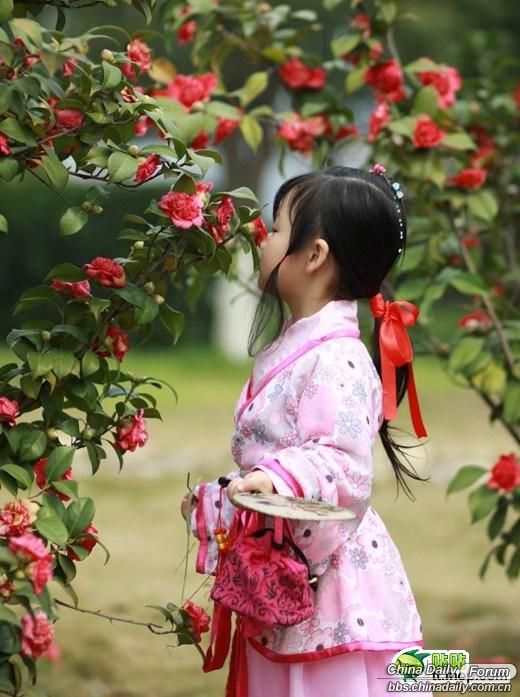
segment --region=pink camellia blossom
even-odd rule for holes
[[[61,647],[54,641],[53,641],[47,650],[41,654],[41,658],[53,663],[57,663],[61,661],[62,655]]]
[[[97,544],[97,540],[93,537],[86,537],[73,543],[83,548],[90,553],[95,545]],[[89,524],[82,532],[81,534],[89,534],[94,536],[98,534],[99,531],[97,529],[93,524]],[[80,559],[73,549],[69,546],[67,549],[67,554],[69,558],[75,561],[79,561]]]
[[[471,330],[478,329],[486,330],[492,327],[493,323],[488,314],[482,310],[476,310],[458,320],[457,326],[463,329],[471,331]]]
[[[88,276],[94,279],[101,285],[108,287],[113,287],[120,288],[126,286],[126,276],[124,268],[112,259],[101,257],[96,257],[89,263],[83,265],[83,269]]]
[[[43,540],[31,532],[27,532],[22,535],[9,538],[8,543],[9,549],[20,559],[25,562],[30,562],[46,558],[49,553]]]
[[[54,640],[55,636],[53,624],[48,619],[47,615],[41,610],[35,610],[34,617],[30,614],[24,615],[21,619],[22,630],[21,635],[21,641],[22,653],[29,657],[34,659],[39,657],[50,647]]]
[[[19,499],[17,498],[6,503],[0,511],[0,536],[5,537],[21,536],[28,531],[32,524],[36,519],[39,508],[38,504],[28,499]]]
[[[106,350],[102,348],[97,349],[96,352],[100,357],[107,357],[113,354],[117,360],[121,362],[130,348],[130,341],[127,333],[114,325],[110,325],[107,331],[106,336],[108,340],[106,343],[110,344],[110,350]]]
[[[8,141],[7,137],[2,133],[0,133],[0,155],[7,156],[9,156],[12,152],[10,147]]]
[[[314,146],[316,136],[322,136],[327,130],[327,121],[321,116],[316,116],[305,119],[301,118],[300,114],[293,113],[291,120],[283,121],[277,133],[278,137],[286,141],[290,149],[301,152],[305,154],[310,154]]]
[[[371,86],[374,90],[376,97],[395,103],[401,101],[406,97],[403,87],[403,73],[401,67],[394,58],[371,66],[365,70],[364,77],[365,82]]]
[[[487,171],[482,168],[472,167],[474,168],[466,168],[450,178],[449,182],[458,187],[469,190],[475,190],[481,188],[486,180],[487,175]]]
[[[78,64],[77,59],[73,57],[69,57],[62,65],[62,70],[63,76],[68,77],[72,76]]]
[[[199,180],[196,184],[196,191],[199,196],[203,197],[212,190],[214,186],[212,182],[200,181]]]
[[[148,179],[155,174],[161,165],[161,159],[159,155],[155,153],[148,156],[138,167],[135,176],[135,181],[140,183]]]
[[[116,447],[121,450],[126,451],[135,451],[136,447],[141,447],[145,445],[148,439],[146,424],[143,414],[143,410],[139,410],[135,415],[126,419],[124,424],[117,429]]]
[[[171,83],[164,88],[152,92],[152,96],[166,96],[181,103],[186,111],[190,111],[196,103],[206,104],[218,83],[217,78],[212,72],[200,75],[186,75],[178,74]]]
[[[297,90],[304,89],[320,89],[325,85],[326,79],[326,70],[318,67],[314,68],[309,66],[304,63],[297,57],[292,57],[279,67],[279,74],[282,81],[291,89]]]
[[[217,125],[213,136],[213,140],[214,144],[218,144],[226,139],[232,135],[232,134],[240,124],[240,119],[235,119],[219,117],[217,120]]]
[[[429,149],[435,147],[442,142],[445,135],[444,131],[438,127],[436,123],[427,115],[422,115],[416,118],[414,130],[412,136],[412,141],[415,148]]]
[[[55,110],[56,120],[56,128],[60,130],[78,128],[82,125],[84,118],[84,114],[79,111],[70,109]]]
[[[48,492],[58,496],[63,501],[67,501],[71,498],[64,493],[60,492],[51,486],[47,487],[46,482],[45,468],[47,462],[47,458],[40,458],[34,466],[34,471],[36,484],[40,489],[44,489]],[[71,466],[60,478],[61,481],[72,480],[74,479]]]
[[[20,408],[19,404],[16,400],[12,400],[6,397],[0,397],[0,422],[6,422],[10,426],[15,426],[16,422],[16,418],[20,412]]]
[[[449,66],[443,66],[437,70],[423,71],[418,73],[420,79],[423,85],[432,85],[438,93],[438,99],[439,107],[443,109],[449,108],[455,103],[456,93],[461,88],[462,84],[460,73],[456,68]]]
[[[195,194],[189,194],[185,192],[179,192],[173,191],[162,196],[159,202],[159,208],[165,212],[171,220],[172,224],[180,228],[188,229],[194,226],[202,225],[204,221],[202,210],[202,203],[199,197]]]
[[[520,462],[517,456],[512,452],[507,455],[501,455],[491,470],[491,476],[487,483],[487,487],[491,489],[500,489],[504,491],[511,491],[520,485]]]
[[[45,557],[35,560],[27,566],[26,575],[30,578],[34,593],[38,596],[40,595],[45,587],[53,578],[53,555],[49,553]]]
[[[60,292],[71,296],[77,299],[91,296],[91,291],[89,281],[85,279],[81,281],[73,282],[62,281],[54,278],[51,283],[51,287],[58,292]]]
[[[390,120],[390,112],[388,104],[384,100],[379,99],[374,110],[371,113],[369,119],[369,129],[367,138],[368,142],[375,142],[377,139],[381,130]]]
[[[154,121],[145,115],[140,117],[134,127],[134,134],[139,137],[144,136],[148,132],[149,128],[156,125]]]
[[[134,68],[134,64],[138,67],[139,73],[148,71],[152,64],[150,47],[139,38],[134,38],[127,46],[127,54],[128,58],[131,63],[125,63],[119,66],[123,73],[128,79],[133,80],[137,79],[137,75]]]

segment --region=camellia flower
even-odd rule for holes
[[[7,156],[9,156],[12,152],[10,147],[8,141],[7,137],[2,133],[0,133],[0,155]]]
[[[368,39],[371,34],[371,24],[369,15],[365,14],[359,14],[352,18],[350,23],[351,27],[361,32],[364,39]]]
[[[269,233],[264,221],[260,216],[249,223],[247,226],[253,236],[254,242],[256,246],[260,246],[265,239],[267,239]]]
[[[190,111],[197,102],[203,104],[207,102],[218,83],[216,76],[212,73],[207,73],[202,75],[186,75],[178,74],[171,83],[164,88],[152,92],[152,96],[166,96],[181,103],[186,111]]]
[[[44,557],[31,562],[26,568],[26,575],[30,578],[35,595],[40,596],[45,586],[53,579],[53,555],[49,553]]]
[[[124,268],[112,259],[101,257],[96,257],[89,263],[83,265],[83,269],[88,276],[92,278],[105,287],[115,287],[120,288],[126,286],[126,276]]]
[[[456,68],[449,66],[443,66],[437,70],[423,71],[419,72],[418,75],[423,85],[432,85],[438,93],[438,99],[439,107],[443,109],[451,107],[455,102],[455,94],[461,88],[462,84],[460,73]]]
[[[79,111],[70,109],[55,110],[56,120],[56,129],[62,130],[78,128],[82,125],[84,118],[84,114]]]
[[[39,506],[37,503],[28,499],[19,499],[17,498],[6,503],[0,511],[0,535],[4,537],[20,536],[26,533],[36,519]]]
[[[520,461],[512,452],[507,455],[501,455],[491,470],[491,476],[487,483],[487,487],[491,489],[500,489],[504,491],[511,491],[520,485]]]
[[[9,549],[20,559],[25,562],[30,562],[46,558],[49,553],[43,540],[31,532],[27,532],[22,535],[11,537],[8,541]]]
[[[126,419],[124,424],[117,429],[117,436],[116,445],[120,450],[127,451],[135,451],[136,447],[141,447],[145,445],[148,439],[148,435],[142,409],[136,414]]]
[[[159,155],[154,153],[148,156],[138,167],[135,176],[135,181],[140,183],[148,179],[155,174],[158,169],[161,165],[161,159]]]
[[[207,612],[201,607],[190,601],[186,601],[183,606],[183,609],[189,614],[189,619],[190,629],[196,642],[200,644],[201,638],[201,634],[209,631],[211,619]]]
[[[432,148],[437,146],[443,139],[445,135],[444,131],[438,127],[436,123],[427,115],[422,115],[417,117],[412,137],[412,141],[415,148]]]
[[[390,120],[390,112],[388,104],[383,99],[378,99],[376,107],[371,113],[369,119],[369,129],[367,138],[368,142],[374,142],[376,141],[381,130]]]
[[[477,310],[463,317],[456,323],[460,328],[469,330],[480,329],[486,330],[493,326],[492,320],[486,312],[482,310]]]
[[[109,344],[110,350],[105,350],[101,348],[96,349],[96,353],[101,357],[107,357],[113,354],[118,361],[122,361],[124,357],[130,348],[130,341],[127,333],[114,325],[110,325],[107,330],[106,335],[108,341],[104,340]]]
[[[372,86],[377,97],[390,102],[397,103],[406,97],[403,87],[403,75],[401,67],[394,58],[366,68],[364,75],[364,79],[366,83]]]
[[[10,426],[15,426],[16,422],[16,417],[19,415],[20,411],[19,403],[15,400],[11,400],[6,397],[0,397],[0,422],[6,422]]]
[[[53,642],[55,637],[53,624],[49,622],[47,615],[41,610],[36,610],[33,617],[30,613],[21,617],[21,624],[22,628],[21,637],[21,643],[22,653],[34,659],[38,657],[48,649]]]
[[[201,129],[189,144],[189,147],[195,150],[202,149],[206,148],[209,144],[209,135],[205,129]]]
[[[186,22],[178,29],[177,34],[177,40],[180,45],[184,44],[191,43],[195,36],[197,30],[197,26],[196,21],[192,19]],[[181,9],[181,15],[185,15],[191,13],[191,8],[188,4]]]
[[[62,72],[65,77],[71,77],[76,69],[78,63],[77,59],[73,57],[69,57],[62,65]]]
[[[473,168],[467,168],[461,171],[456,175],[452,176],[449,181],[457,187],[471,190],[475,190],[481,188],[485,181],[487,176],[487,171],[484,169],[475,167]]]
[[[327,129],[327,122],[320,116],[303,119],[298,113],[294,113],[290,121],[283,121],[277,133],[278,137],[286,141],[290,149],[308,154],[312,151],[315,141],[315,137],[323,135]]]
[[[70,282],[53,279],[50,286],[55,290],[71,296],[77,299],[91,296],[91,291],[89,281],[85,280],[74,282]]]
[[[143,114],[138,120],[134,127],[134,134],[139,137],[144,136],[148,131],[152,127],[156,125],[154,121],[147,116]]]
[[[213,135],[213,140],[214,144],[218,144],[224,140],[231,136],[231,135],[240,124],[240,119],[234,119],[219,117],[217,120],[217,125],[215,131]]]
[[[305,64],[298,57],[292,57],[279,67],[279,74],[281,79],[289,88],[297,90],[302,89],[320,89],[325,85],[326,79],[326,71],[322,68],[313,68]]]
[[[47,487],[46,482],[45,469],[47,461],[47,458],[40,458],[34,466],[34,471],[36,483],[40,489],[44,489],[48,492],[58,496],[62,501],[66,501],[70,499],[70,497],[64,493],[60,492],[51,486]],[[65,473],[59,479],[65,481],[74,479],[71,466],[69,467]]]
[[[159,208],[165,212],[171,220],[172,224],[180,228],[186,229],[203,224],[202,202],[197,194],[189,194],[185,192],[172,191],[162,196],[158,204]]]
[[[77,546],[82,547],[90,553],[95,545],[97,544],[97,540],[93,537],[86,537],[73,543]],[[94,525],[90,524],[81,532],[84,534],[97,535],[99,531],[97,529]],[[70,546],[67,549],[67,554],[69,558],[75,561],[81,560]]]
[[[355,137],[359,136],[359,129],[353,124],[345,124],[340,126],[333,136],[335,141],[338,141],[345,138],[350,137]]]
[[[134,38],[127,46],[127,54],[128,58],[131,63],[123,63],[120,67],[124,75],[131,80],[135,80],[137,77],[133,64],[137,65],[139,72],[147,72],[150,68],[152,64],[151,57],[151,48],[139,38]]]
[[[469,233],[462,236],[461,240],[463,245],[468,249],[476,248],[480,247],[481,242],[479,236],[474,234]]]

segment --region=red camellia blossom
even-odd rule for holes
[[[212,73],[207,73],[202,75],[186,75],[178,74],[170,84],[165,88],[153,91],[151,96],[166,96],[178,101],[182,104],[186,111],[190,111],[195,103],[199,103],[203,104],[207,102],[218,83],[216,76]]]
[[[37,486],[41,489],[46,489],[47,492],[57,495],[62,501],[67,501],[71,497],[61,492],[60,492],[53,487],[46,487],[45,467],[47,462],[47,458],[40,458],[37,462],[34,467],[35,478]],[[60,477],[60,480],[73,480],[72,468],[70,466],[67,471]]]
[[[110,351],[102,349],[97,349],[96,352],[100,357],[106,357],[111,355],[115,356],[117,360],[121,362],[130,348],[130,341],[127,333],[114,325],[110,325],[107,331],[106,336],[108,340],[106,343],[110,344]]]
[[[73,544],[82,547],[90,553],[95,545],[97,544],[97,540],[93,537],[86,537],[77,541]],[[99,531],[97,529],[94,525],[90,524],[81,532],[84,534],[97,535]],[[80,559],[74,550],[69,546],[67,549],[67,554],[69,558],[75,561],[79,561]]]
[[[323,135],[327,130],[330,125],[322,116],[317,116],[304,119],[297,113],[294,113],[291,121],[283,121],[277,133],[278,137],[286,141],[290,149],[308,154],[312,151],[315,141],[315,137]]]
[[[255,245],[260,246],[265,239],[267,239],[269,233],[264,221],[260,216],[249,223],[252,228],[251,232],[252,232]]]
[[[516,106],[519,110],[520,108],[520,83],[516,88],[513,94],[513,98]]]
[[[415,148],[432,148],[438,145],[443,139],[445,135],[445,132],[439,128],[429,115],[422,115],[416,118],[414,131],[412,137],[412,141]]]
[[[148,156],[138,167],[136,171],[135,177],[135,181],[140,183],[146,180],[155,174],[158,169],[161,165],[161,159],[159,155],[154,153]]]
[[[234,119],[219,117],[217,121],[217,125],[213,136],[213,140],[214,144],[218,144],[224,140],[231,136],[231,135],[240,124],[240,119]]]
[[[10,426],[15,426],[16,422],[16,417],[19,415],[20,411],[19,403],[15,400],[11,400],[6,397],[0,397],[0,422],[6,422]]]
[[[62,72],[65,77],[71,77],[76,69],[78,63],[77,59],[73,57],[69,57],[62,65]]]
[[[78,128],[82,125],[84,118],[84,114],[79,111],[70,109],[55,110],[56,120],[56,129],[60,130]]]
[[[370,48],[368,54],[371,61],[377,61],[384,52],[384,45],[378,40],[372,39],[370,42]],[[347,62],[357,66],[362,56],[363,52],[359,47],[341,55],[341,58]]]
[[[461,318],[457,323],[460,328],[468,330],[481,329],[486,330],[493,326],[492,320],[486,312],[482,310],[477,310]]]
[[[73,282],[62,281],[54,278],[51,283],[51,287],[55,290],[71,296],[77,299],[91,296],[91,292],[90,285],[88,280]]]
[[[345,124],[340,126],[334,135],[334,140],[337,141],[349,137],[355,137],[359,136],[359,129],[353,124]]]
[[[438,102],[440,108],[445,109],[452,106],[455,102],[455,98],[456,92],[462,87],[462,82],[460,74],[456,68],[449,66],[444,66],[437,70],[426,71],[422,71],[418,73],[420,79],[423,85],[432,85],[438,93]]]
[[[463,245],[468,249],[476,248],[480,247],[480,239],[477,235],[471,234],[467,234],[462,236],[461,240]]]
[[[0,133],[0,154],[5,156],[9,156],[12,152],[10,147],[8,141],[7,137],[2,133]]]
[[[491,470],[491,476],[487,483],[487,487],[491,489],[500,489],[504,491],[511,491],[520,485],[520,462],[513,452],[506,455],[501,455]]]
[[[209,631],[211,619],[205,610],[191,601],[186,601],[183,606],[183,608],[189,615],[190,628],[196,642],[200,644],[201,638],[201,634]]]
[[[134,38],[127,46],[127,54],[128,58],[131,63],[125,63],[120,66],[123,73],[128,79],[134,80],[138,77],[132,64],[137,65],[139,73],[148,71],[152,64],[150,47],[139,38]]]
[[[191,142],[189,147],[195,150],[202,149],[206,148],[209,144],[209,136],[205,129],[201,129],[195,137]]]
[[[173,191],[162,196],[159,202],[159,208],[165,212],[171,220],[172,224],[180,228],[188,229],[194,226],[202,225],[204,221],[202,210],[202,203],[198,195]]]
[[[30,578],[33,588],[34,593],[38,596],[42,593],[44,588],[53,578],[53,554],[46,554],[48,555],[29,564],[26,569],[26,575]]]
[[[395,59],[390,59],[367,68],[364,74],[364,78],[365,82],[373,87],[376,96],[390,102],[397,103],[406,97],[403,87],[403,75],[401,67]]]
[[[218,206],[216,210],[216,214],[218,222],[221,226],[226,228],[226,233],[229,229],[229,224],[235,212],[235,208],[230,196],[223,196],[221,203]]]
[[[485,169],[477,168],[466,168],[458,173],[458,174],[451,177],[449,181],[456,186],[460,188],[471,190],[479,189],[484,183],[487,176],[487,172]]]
[[[352,18],[350,24],[351,26],[362,33],[364,39],[368,39],[371,34],[371,24],[369,15],[365,14],[359,14]]]
[[[139,137],[145,135],[151,127],[153,127],[156,125],[154,121],[145,115],[140,117],[134,127],[134,134]]]
[[[181,26],[177,32],[177,40],[180,45],[192,42],[195,36],[197,29],[197,25],[195,20],[189,20]],[[187,5],[181,9],[181,15],[185,15],[191,13],[191,7]]]
[[[113,287],[120,288],[126,286],[126,276],[124,268],[112,259],[101,257],[96,257],[89,263],[83,265],[83,269],[88,276],[94,279],[101,285],[108,287]]]
[[[36,519],[39,508],[38,504],[28,499],[18,499],[18,498],[6,503],[0,511],[0,536],[6,537],[19,536],[25,534]]]
[[[375,108],[371,113],[369,119],[369,130],[367,138],[368,142],[374,142],[376,141],[381,130],[390,120],[390,112],[388,104],[383,100],[379,99]]]
[[[34,612],[34,617],[30,614],[22,616],[21,621],[22,630],[21,635],[21,643],[22,653],[33,659],[37,658],[47,650],[53,642],[55,637],[53,624],[49,622],[46,614],[41,609]]]
[[[282,80],[289,88],[297,90],[302,89],[320,89],[325,85],[326,79],[326,71],[322,68],[313,68],[306,65],[298,57],[292,57],[283,64],[279,69],[279,74]]]
[[[124,451],[135,451],[136,447],[141,447],[145,445],[148,439],[148,435],[145,420],[143,416],[143,410],[140,410],[137,414],[125,420],[125,423],[117,429],[117,434],[116,447]]]

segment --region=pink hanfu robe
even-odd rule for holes
[[[377,512],[370,505],[373,470],[372,450],[382,421],[382,384],[370,355],[360,338],[356,301],[331,301],[316,313],[293,322],[289,317],[277,341],[257,355],[250,382],[245,385],[236,406],[232,453],[238,469],[226,475],[230,479],[260,468],[270,477],[277,493],[320,500],[352,509],[357,515],[353,520],[337,522],[291,521],[294,539],[308,559],[312,573],[319,577],[314,616],[296,626],[267,628],[247,640],[249,697],[262,696],[268,683],[270,697],[364,697],[386,693],[386,666],[399,650],[423,645],[421,620],[399,552]],[[214,535],[219,509],[219,485],[217,480],[197,485],[195,492],[199,500],[192,514],[191,527],[199,541],[196,568],[199,573],[215,573],[217,550]],[[224,495],[222,499],[222,522],[228,529],[237,510]],[[272,526],[272,518],[266,516],[266,525]]]

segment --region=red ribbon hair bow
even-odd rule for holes
[[[374,317],[381,319],[379,343],[380,347],[383,394],[383,405],[384,417],[387,421],[397,417],[397,390],[395,369],[408,363],[408,383],[407,388],[410,411],[413,425],[417,436],[421,437],[428,436],[423,423],[419,405],[412,366],[413,356],[413,347],[406,328],[414,325],[419,314],[419,309],[412,303],[406,301],[386,302],[380,292],[370,299],[370,308]]]

